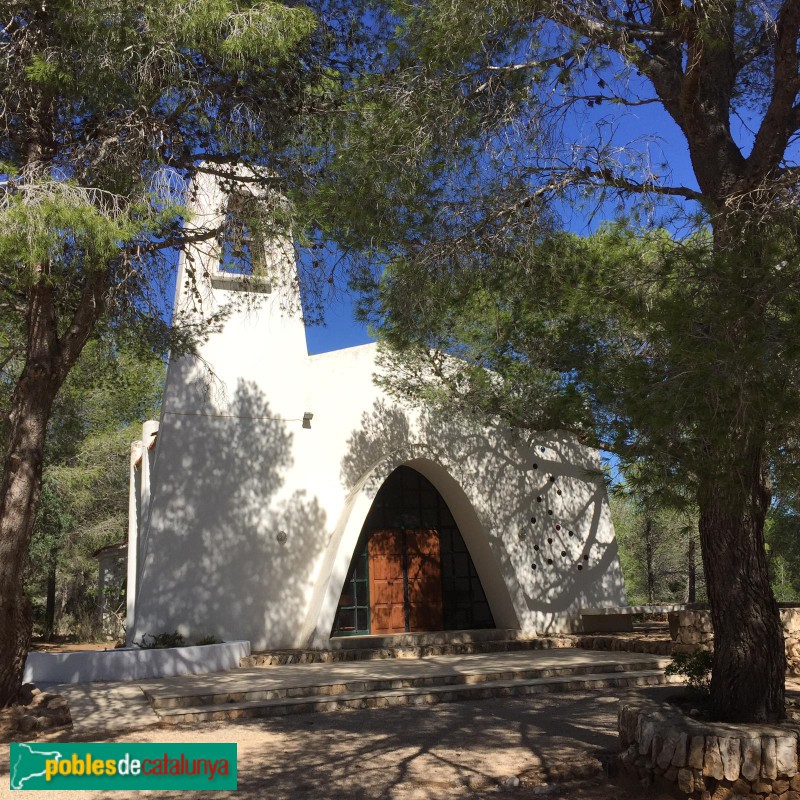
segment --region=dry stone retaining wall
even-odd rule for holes
[[[645,635],[627,634],[590,634],[573,637],[573,646],[584,649],[603,651],[624,651],[669,656],[673,651],[673,642],[668,638],[649,638]]]
[[[677,632],[673,646],[673,652],[692,652],[699,649],[712,650],[714,634],[710,611],[699,609],[678,611],[669,613],[671,628]],[[784,630],[787,664],[787,672],[791,674],[800,674],[800,607],[781,607],[780,614]]]
[[[737,725],[705,722],[688,717],[675,707],[633,694],[623,697],[619,704],[618,721],[621,750],[620,763],[625,770],[648,783],[658,778],[675,785],[681,793],[696,800],[734,800],[746,798],[765,798],[769,800],[800,800],[800,775],[798,771],[798,726]]]

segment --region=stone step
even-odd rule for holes
[[[616,672],[577,676],[568,676],[531,679],[489,681],[468,685],[443,685],[432,687],[424,686],[376,691],[355,691],[332,695],[320,695],[234,702],[216,706],[202,704],[186,707],[154,709],[164,724],[195,723],[209,721],[278,716],[317,712],[326,712],[407,705],[420,705],[547,693],[577,691],[589,689],[626,688],[661,685],[677,682],[674,678],[667,678],[661,670],[643,670],[634,672]]]
[[[530,639],[514,629],[493,628],[485,629],[446,631],[412,632],[395,634],[377,635],[339,636],[330,638],[330,650],[371,649],[386,649],[410,647],[420,647],[453,644],[463,644],[499,641],[513,641],[519,639]]]
[[[582,649],[613,652],[633,652],[664,656],[672,656],[673,648],[673,642],[668,636],[658,638],[625,634],[616,635],[610,634],[584,634],[575,636],[573,646]]]
[[[469,655],[473,654],[558,649],[574,647],[574,641],[567,637],[544,637],[528,639],[498,639],[479,641],[447,642],[438,644],[393,646],[381,647],[365,647],[364,637],[352,637],[353,641],[357,639],[362,646],[321,650],[288,649],[253,653],[240,661],[240,667],[262,667],[298,664],[326,663],[397,658],[414,659],[445,655]]]
[[[652,658],[640,661],[615,662],[607,660],[589,664],[537,667],[510,665],[501,669],[468,670],[460,671],[445,669],[436,674],[380,675],[370,677],[350,676],[346,679],[325,680],[323,675],[311,681],[301,676],[294,682],[288,674],[279,685],[267,678],[268,672],[264,672],[265,680],[260,681],[248,675],[219,691],[209,692],[207,686],[185,687],[172,693],[144,689],[154,710],[202,706],[211,706],[254,701],[267,701],[291,698],[342,696],[355,692],[376,693],[401,689],[432,688],[473,685],[506,681],[521,681],[650,671],[657,665]]]

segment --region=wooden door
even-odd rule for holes
[[[370,633],[377,634],[401,633],[405,631],[404,579],[404,559],[403,531],[392,529],[373,533],[368,542],[369,567],[370,615]]]
[[[440,540],[436,530],[406,530],[405,535],[407,581],[408,631],[437,631],[443,629]]]
[[[368,542],[370,598],[370,631],[377,635],[394,633],[443,630],[440,541],[436,530],[405,530],[391,529],[374,532]]]

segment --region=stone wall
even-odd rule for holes
[[[668,656],[673,653],[673,643],[668,637],[658,638],[650,637],[645,634],[624,634],[603,635],[589,634],[570,636],[572,646],[582,649],[605,651],[623,651]]]
[[[669,613],[671,631],[676,631],[673,646],[673,652],[692,652],[698,649],[713,650],[713,628],[710,611],[699,609],[678,611]],[[780,607],[780,614],[784,630],[787,664],[787,673],[792,674],[800,674],[800,608],[793,606]]]
[[[686,716],[676,707],[631,693],[620,700],[618,718],[621,751],[620,762],[624,769],[647,784],[659,778],[677,787],[680,793],[697,800],[735,800],[739,798],[766,798],[770,800],[800,800],[800,775],[798,771],[798,726],[791,724],[777,726],[755,725],[737,725],[705,722]]]
[[[697,650],[713,650],[713,627],[709,610],[685,610],[668,613],[671,631],[677,631],[673,645],[673,652],[693,652]]]

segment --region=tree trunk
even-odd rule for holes
[[[101,270],[87,274],[74,315],[60,339],[53,285],[45,265],[36,270],[38,280],[30,288],[28,294],[26,360],[14,392],[9,416],[10,433],[0,486],[0,708],[12,703],[18,694],[31,635],[32,621],[29,603],[24,593],[23,576],[40,499],[46,434],[54,400],[66,377],[74,365],[97,322],[105,311],[109,272]]]
[[[760,447],[749,447],[743,451],[737,463],[722,458],[704,480],[699,491],[701,545],[714,631],[714,652],[711,688],[712,709],[716,719],[734,722],[772,722],[783,718],[785,661],[783,633],[777,605],[770,585],[763,534],[764,523],[771,496]],[[719,464],[727,462],[729,468],[721,469]]]
[[[13,703],[21,684],[23,667],[30,643],[32,622],[30,605],[23,588],[23,576],[27,560],[30,541],[39,505],[44,447],[47,424],[58,387],[50,377],[39,373],[35,366],[27,364],[12,399],[12,429],[0,489],[0,707]]]
[[[57,322],[51,287],[43,281],[30,289],[27,316],[27,340],[25,364],[14,391],[9,417],[10,433],[0,486],[0,707],[10,704],[18,694],[31,635],[32,622],[30,605],[24,591],[23,576],[27,562],[30,542],[39,505],[46,432],[54,400],[65,376],[60,359]]]
[[[45,619],[45,628],[44,635],[45,641],[52,641],[54,629],[56,594],[56,559],[54,553],[53,558],[48,571],[47,582],[47,589]]]
[[[656,578],[654,565],[655,553],[655,546],[652,529],[653,525],[649,511],[646,511],[645,522],[646,574],[646,581],[648,602],[652,605],[655,601]]]
[[[689,535],[688,552],[687,557],[688,561],[687,566],[687,603],[696,603],[696,548],[695,539],[693,533],[690,528]]]

